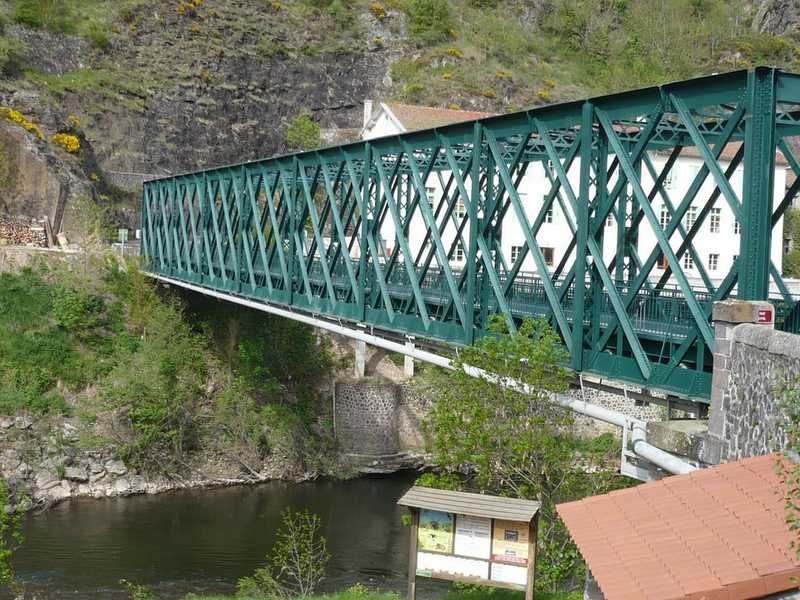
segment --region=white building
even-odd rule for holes
[[[394,103],[380,103],[375,106],[368,100],[365,105],[362,139],[371,139],[486,117],[486,113],[413,106]],[[713,282],[719,282],[725,277],[739,253],[741,227],[723,196],[719,197],[694,240],[693,245],[699,260]],[[565,214],[555,201],[536,237],[548,266],[555,268],[566,253],[573,235],[569,224],[576,219],[570,208]],[[675,163],[664,185],[673,207],[678,205],[704,163],[695,149],[687,147]],[[551,186],[542,164],[538,162],[530,165],[518,189],[529,223],[534,220]],[[505,216],[501,237],[501,246],[506,264],[512,264],[525,242],[524,229],[512,211]],[[683,219],[686,230],[691,227],[708,198],[716,188],[713,178],[709,174]],[[637,251],[642,262],[647,259],[657,244],[654,232],[645,218],[639,227]],[[427,228],[422,216],[417,210],[409,229],[409,248],[415,256],[423,243]],[[787,165],[783,156],[778,152],[775,170],[774,207],[782,200],[786,187]],[[605,225],[603,254],[607,265],[616,251],[617,222],[610,216]],[[782,218],[774,230],[771,243],[771,257],[779,273],[782,266]],[[389,253],[396,251],[394,222],[387,217],[380,232]],[[681,259],[684,271],[693,283],[702,282],[698,266],[687,251]],[[660,195],[651,203],[663,229],[669,221],[669,212]],[[738,148],[738,143],[729,143],[718,162],[725,172]],[[438,177],[432,176],[427,184],[429,198],[437,200],[442,192]],[[743,168],[740,164],[731,178],[731,186],[741,199]],[[567,175],[576,193],[578,189],[580,161],[576,159]],[[442,237],[446,250],[450,247],[458,227],[451,222],[445,229]],[[652,152],[650,156],[656,171],[660,172],[667,159],[667,154]],[[451,262],[455,266],[463,266],[465,258],[464,248],[458,247]],[[649,192],[654,183],[647,170],[643,168],[642,181],[645,192]],[[523,263],[523,271],[536,272],[534,261],[529,252]],[[661,257],[651,275],[657,278],[666,266],[666,261]],[[677,232],[670,237],[673,249],[679,248],[682,238]],[[465,211],[462,203],[455,211],[461,218]],[[567,269],[574,259],[574,250],[566,262]],[[445,182],[450,174],[443,173]]]

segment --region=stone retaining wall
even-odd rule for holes
[[[422,423],[433,402],[412,392],[412,387],[402,384],[364,381],[336,382],[334,400],[334,425],[336,438],[342,453],[366,456],[386,456],[407,452],[424,452],[427,447]],[[588,403],[598,405],[644,421],[657,421],[664,418],[665,409],[655,404],[642,405],[622,395],[586,388],[584,397],[580,390],[572,390],[569,394],[578,399],[584,398]],[[619,428],[581,415],[575,415],[580,435],[595,436],[605,432],[620,433]]]
[[[778,331],[759,325],[743,324],[736,326],[732,333],[725,373],[726,383],[723,387],[722,402],[717,415],[712,414],[713,431],[720,440],[720,458],[723,462],[767,453],[786,448],[788,418],[785,411],[781,406],[781,387],[785,385],[800,385],[800,336]]]
[[[370,456],[383,456],[397,454],[400,450],[399,419],[399,409],[401,398],[399,385],[391,383],[355,383],[337,382],[335,386],[334,399],[334,427],[336,438],[343,453]]]

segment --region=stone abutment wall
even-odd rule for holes
[[[712,408],[710,433],[719,440],[720,461],[725,462],[751,456],[761,455],[785,448],[787,443],[788,415],[782,404],[783,389],[800,386],[800,336],[778,331],[761,325],[743,324],[735,327],[721,350],[727,355],[721,369],[720,398]]]

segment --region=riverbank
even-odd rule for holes
[[[422,466],[425,457],[410,450],[384,457],[340,456],[333,429],[333,395],[336,380],[349,373],[351,353],[309,327],[284,319],[160,287],[139,273],[133,264],[120,264],[117,258],[99,250],[71,254],[51,253],[25,255],[26,262],[0,262],[0,334],[0,474],[23,509],[44,509],[69,498],[111,498],[176,490],[256,484],[274,480],[297,482],[323,477],[345,478],[364,473],[385,473]]]

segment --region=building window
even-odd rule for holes
[[[550,247],[543,247],[541,248],[544,258],[545,262],[547,266],[554,266],[554,248]]]
[[[426,187],[426,193],[428,201],[432,204],[436,199],[436,188],[432,187]]]
[[[662,253],[659,256],[657,264],[658,268],[662,270],[666,270],[669,266],[669,262],[666,256]]]
[[[684,224],[687,230],[691,228],[695,223],[697,218],[697,208],[693,206],[689,206],[687,210],[684,220]]]
[[[694,262],[690,254],[689,255],[688,253],[684,255],[683,260],[683,265],[685,269],[693,269],[694,267]]]
[[[554,207],[551,205],[548,209],[545,214],[545,218],[544,222],[547,223],[553,223],[554,219]]]
[[[606,220],[606,227],[610,227],[613,226],[614,220],[614,218],[613,213],[610,212],[607,217]]]
[[[734,223],[733,232],[735,235],[739,235],[741,232],[741,227],[740,223],[738,219],[735,219]]]
[[[712,208],[710,212],[710,233],[719,233],[720,229],[721,213],[721,208]]]
[[[667,189],[671,189],[673,187],[674,177],[674,166],[666,175],[664,179],[664,185]]]
[[[457,218],[462,219],[466,216],[466,208],[463,199],[459,198],[457,201],[455,211]]]
[[[710,253],[708,259],[708,266],[709,270],[714,271],[718,269],[719,258],[719,254],[715,253]]]
[[[463,262],[465,258],[465,255],[463,245],[459,242],[456,246],[454,257],[456,262]]]
[[[660,213],[660,217],[659,221],[660,223],[660,227],[665,231],[667,227],[669,222],[669,212],[666,206],[662,206]]]
[[[511,246],[511,261],[512,263],[516,263],[521,251],[521,246]]]

